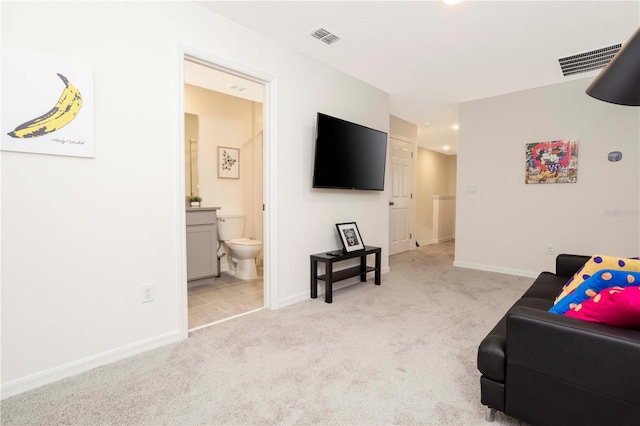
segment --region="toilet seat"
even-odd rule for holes
[[[260,245],[263,243],[260,241],[247,238],[240,238],[238,239],[233,239],[229,241],[232,244],[249,246],[250,245]]]

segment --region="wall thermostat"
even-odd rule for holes
[[[613,151],[608,154],[608,160],[612,162],[616,162],[621,160],[622,158],[622,153],[619,151]]]

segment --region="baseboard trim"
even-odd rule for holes
[[[455,236],[450,236],[446,237],[437,239],[433,239],[432,242],[432,243],[437,244],[437,243],[441,243],[453,240],[455,239]]]
[[[148,339],[98,354],[31,375],[0,385],[0,398],[4,399],[62,379],[76,375],[107,364],[111,363],[182,340],[177,330]]]
[[[275,308],[275,310],[283,308],[309,299],[310,297],[310,291],[307,291],[278,300],[278,304]],[[318,293],[320,294],[320,284]]]
[[[539,273],[535,272],[517,269],[498,267],[490,265],[480,264],[469,262],[454,261],[453,266],[456,267],[485,271],[525,277],[532,278],[538,277]]]

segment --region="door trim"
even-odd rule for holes
[[[278,309],[278,293],[276,285],[277,267],[277,246],[275,236],[277,232],[277,179],[276,175],[277,165],[276,129],[277,119],[276,107],[277,103],[277,81],[274,77],[228,60],[180,43],[176,43],[175,66],[175,102],[174,107],[175,133],[176,200],[175,198],[177,251],[176,255],[178,292],[177,296],[178,310],[178,331],[181,339],[188,338],[188,303],[186,253],[186,222],[184,170],[184,150],[183,146],[184,128],[184,61],[187,60],[253,81],[264,86],[263,119],[263,200],[265,207],[263,212],[264,306],[269,309]]]

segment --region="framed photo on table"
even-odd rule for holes
[[[361,237],[356,222],[349,222],[347,223],[342,223],[336,224],[337,229],[341,239],[343,245],[344,251],[348,253],[360,250],[364,250],[365,247]]]

